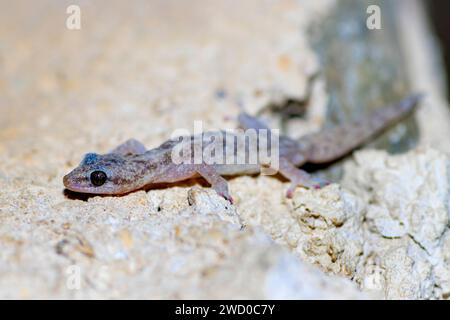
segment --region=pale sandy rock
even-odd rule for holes
[[[381,290],[387,298],[405,298],[409,299],[428,298],[445,298],[448,290],[448,262],[445,261],[446,239],[449,224],[449,216],[448,155],[433,149],[426,148],[413,151],[403,155],[391,156],[381,151],[364,151],[356,153],[354,157],[355,161],[347,163],[343,186],[367,203],[364,226],[365,250],[365,261],[360,264],[361,269],[357,272],[357,281],[361,281],[362,287],[371,290]]]
[[[436,261],[434,269],[435,273],[436,281],[439,285],[436,289],[436,294],[444,298],[449,299],[450,297],[450,230],[447,230],[446,234],[442,238],[442,244],[440,252],[436,256]]]
[[[276,266],[270,270],[266,279],[266,291],[271,299],[361,299],[376,298],[376,296],[363,294],[350,285],[347,280],[336,276],[331,276],[324,279],[320,271],[307,264],[298,264],[296,259],[292,256],[284,255],[278,262]]]
[[[65,10],[70,1],[13,2],[0,12],[1,28],[0,131],[0,298],[210,298],[448,298],[450,294],[449,257],[447,156],[435,150],[426,149],[395,158],[382,152],[362,151],[349,164],[343,187],[335,184],[318,191],[298,189],[293,200],[284,197],[288,184],[273,176],[230,178],[230,188],[236,205],[231,205],[197,180],[119,197],[79,197],[63,193],[62,176],[74,167],[87,151],[106,152],[132,136],[152,148],[167,139],[176,128],[192,129],[195,120],[203,120],[203,129],[234,128],[236,123],[230,120],[243,107],[252,113],[287,99],[304,99],[311,77],[320,68],[305,36],[308,25],[313,19],[321,19],[331,1],[159,1],[138,1],[132,5],[121,1],[80,2],[83,14],[82,31],[69,31],[64,27]],[[287,130],[295,136],[321,127],[326,102],[325,85],[319,82],[313,86],[312,105],[306,120],[301,120]]]
[[[196,187],[192,187],[188,192],[188,203],[192,206],[195,213],[205,215],[215,214],[219,216],[222,220],[238,225],[242,228],[244,227],[237,211],[235,207],[222,197],[217,194],[214,190],[210,190],[206,191],[203,189]]]
[[[306,255],[308,259],[318,264],[326,270],[335,273],[340,273],[344,275],[351,276],[356,267],[357,259],[362,253],[363,238],[361,233],[362,207],[358,200],[340,189],[338,185],[334,184],[317,192],[304,190],[298,193],[293,202],[294,209],[292,214],[299,226],[301,237],[299,241],[297,249],[302,255]]]
[[[300,257],[319,266],[325,271],[350,277],[354,274],[359,258],[362,254],[364,241],[361,229],[364,208],[358,199],[340,188],[337,183],[320,190],[309,190],[301,189],[297,190],[292,202],[282,198],[284,194],[272,194],[270,186],[267,191],[263,191],[263,199],[271,201],[264,202],[262,211],[256,216],[252,215],[253,202],[250,197],[238,204],[244,223],[259,225],[279,243],[288,247]],[[267,183],[275,184],[280,182],[267,181]]]
[[[0,284],[4,298],[119,298],[322,298],[360,298],[364,297],[349,280],[329,277],[275,245],[269,236],[250,227],[243,228],[235,216],[236,208],[219,200],[212,193],[195,188],[181,192],[177,190],[159,196],[138,192],[125,197],[111,198],[94,197],[86,201],[73,200],[69,206],[58,203],[52,204],[54,195],[46,196],[39,187],[29,187],[16,194],[10,202],[6,204],[4,193],[0,199],[4,205],[1,212],[2,256],[2,274]],[[172,197],[171,203],[178,203],[178,209],[163,206],[164,197]],[[41,195],[40,200],[28,207],[30,197]],[[17,214],[17,207],[27,208],[32,211]],[[59,214],[47,216],[49,210],[55,210]],[[159,209],[154,209],[152,203],[158,203]]]
[[[379,151],[371,151],[359,152],[355,154],[355,164],[349,164],[346,168],[347,175],[343,182],[343,186],[348,186],[354,193],[362,197],[368,204],[366,217],[369,227],[384,237],[393,238],[408,236],[430,253],[438,246],[442,235],[446,230],[449,217],[448,208],[449,185],[448,168],[449,162],[447,154],[431,149],[419,149],[412,153],[400,156],[389,156]]]
[[[299,257],[318,266],[327,273],[337,274],[354,280],[363,291],[372,293],[377,297],[392,299],[424,299],[448,297],[449,266],[448,259],[448,223],[449,219],[448,204],[449,200],[448,181],[448,155],[433,149],[419,149],[403,155],[392,156],[382,151],[368,150],[357,152],[353,160],[347,162],[342,187],[334,184],[320,190],[298,189],[292,201],[286,201],[281,194],[272,192],[280,182],[269,177],[258,178],[269,188],[261,191],[252,178],[244,177],[237,179],[250,196],[239,200],[238,209],[245,224],[258,225],[281,245],[286,246]],[[262,210],[255,212],[258,203]],[[256,191],[264,200],[256,198]]]

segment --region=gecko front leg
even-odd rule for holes
[[[286,195],[288,198],[292,198],[295,190],[297,187],[302,186],[304,187],[318,189],[330,184],[330,182],[322,179],[313,177],[309,174],[303,170],[297,168],[290,160],[286,158],[280,157],[279,166],[279,170],[280,174],[286,178],[291,181],[291,183],[287,191]]]
[[[154,183],[173,183],[197,177],[199,176],[205,179],[218,194],[233,204],[233,200],[229,193],[227,181],[219,174],[214,166],[204,163],[199,164],[171,164],[167,166],[158,174],[158,178],[151,181]]]
[[[234,201],[229,193],[228,186],[228,182],[215,170],[214,166],[205,164],[195,165],[195,169],[198,174],[205,179],[218,194],[228,200],[232,205]]]
[[[109,152],[123,155],[136,154],[142,154],[146,152],[147,151],[145,147],[142,143],[135,139],[129,139],[112,150]]]

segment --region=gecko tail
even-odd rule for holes
[[[409,96],[397,103],[386,107],[375,110],[372,115],[368,117],[368,127],[370,127],[374,134],[375,134],[389,126],[393,125],[407,116],[416,109],[416,108],[426,95],[422,93],[417,93]]]
[[[306,158],[308,162],[315,163],[324,163],[332,161],[341,157],[367,142],[370,139],[379,134],[389,127],[397,123],[412,113],[420,103],[424,96],[423,94],[413,94],[394,104],[377,109],[370,114],[360,119],[313,134],[301,138],[299,143],[303,145],[308,149]]]
[[[407,111],[412,110],[425,98],[425,93],[415,93],[417,94],[413,94],[400,101],[398,105],[399,109],[399,110],[407,112]]]

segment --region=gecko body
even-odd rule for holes
[[[80,165],[63,178],[64,186],[69,190],[82,193],[113,195],[125,194],[154,184],[173,183],[201,176],[222,196],[232,202],[227,182],[222,176],[256,174],[261,172],[261,168],[270,164],[257,162],[253,163],[238,161],[236,153],[239,133],[224,132],[206,132],[199,135],[168,140],[156,148],[148,150],[137,140],[131,139],[120,145],[109,153],[103,155],[92,153],[86,154]],[[314,178],[299,168],[306,163],[326,163],[342,157],[410,114],[416,107],[420,99],[420,95],[413,95],[395,104],[378,109],[361,119],[305,136],[297,140],[284,136],[279,136],[278,146],[277,172],[292,182],[286,194],[291,197],[296,187],[320,188],[328,182]],[[174,159],[174,148],[179,148],[181,143],[188,144],[187,149],[193,151],[194,145],[199,142],[202,150],[213,147],[223,151],[224,156],[223,161],[214,163],[198,162],[177,163]],[[270,136],[270,129],[260,120],[242,112],[238,119],[240,127],[244,129],[253,129],[259,132],[266,129]],[[211,139],[218,136],[226,136],[225,140],[232,139],[235,143],[225,144],[221,139]],[[245,157],[248,158],[254,150],[245,145]],[[256,150],[260,148],[258,138]]]

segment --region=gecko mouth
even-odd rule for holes
[[[79,186],[75,183],[74,183],[72,178],[71,178],[70,174],[68,174],[63,177],[63,183],[65,188],[71,191],[75,192],[79,192],[81,193],[86,192],[86,188]]]
[[[70,173],[63,177],[63,183],[65,188],[71,191],[81,193],[99,194],[103,193],[100,189],[94,190],[97,188],[90,186],[84,186],[80,183],[77,183],[76,179],[73,178]]]

